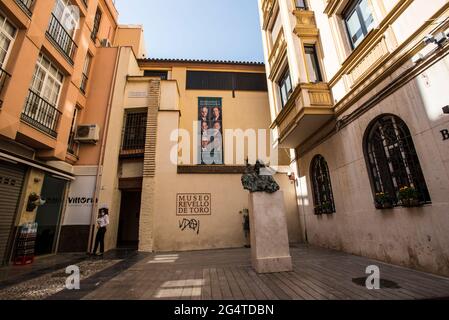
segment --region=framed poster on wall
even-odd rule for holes
[[[199,164],[204,165],[219,165],[223,164],[223,123],[222,119],[223,115],[222,102],[222,98],[204,98],[200,97],[198,107],[198,117],[199,127],[198,131],[199,137]]]

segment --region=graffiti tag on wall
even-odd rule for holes
[[[181,221],[180,219],[179,224],[179,229],[182,231],[191,230],[199,234],[200,230],[200,221],[196,219],[184,219]]]

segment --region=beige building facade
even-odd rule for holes
[[[272,126],[278,147],[291,150],[291,168],[295,171],[302,235],[309,243],[443,275],[449,275],[448,201],[449,181],[448,152],[449,102],[444,89],[449,82],[448,71],[448,1],[386,1],[380,0],[326,1],[260,0],[259,4],[266,62]]]
[[[149,59],[132,60],[128,75],[118,86],[113,101],[103,171],[116,174],[104,175],[100,186],[99,203],[107,205],[111,210],[111,226],[106,235],[106,248],[133,247],[141,251],[156,252],[178,251],[241,247],[249,244],[249,235],[245,229],[245,216],[249,207],[248,194],[241,185],[241,176],[244,171],[246,158],[253,163],[263,154],[265,162],[288,164],[288,157],[270,149],[270,118],[264,64],[211,61]],[[289,236],[292,243],[301,241],[295,186],[288,176],[288,171],[275,176],[284,191],[284,199],[288,212]],[[205,127],[215,128],[222,132],[222,141],[216,156],[209,162],[204,157],[204,140],[207,133]],[[208,114],[203,118],[204,107]]]

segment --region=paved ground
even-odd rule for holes
[[[449,297],[449,279],[390,265],[367,259],[324,249],[301,245],[291,249],[294,262],[294,272],[264,275],[257,275],[250,266],[250,249],[235,249],[163,254],[148,254],[128,253],[121,255],[113,254],[103,260],[92,261],[83,267],[94,271],[84,270],[85,275],[81,283],[81,290],[75,291],[64,290],[65,278],[60,279],[59,289],[38,298],[55,299],[135,300],[139,299],[228,300],[236,299],[249,300],[298,300],[331,299],[336,300],[359,299],[440,299]],[[36,288],[36,281],[45,288],[55,286],[54,279],[59,277],[46,274],[36,278],[25,280],[17,284],[4,286],[0,281],[0,299],[31,299],[31,297],[13,293],[18,287],[24,290],[28,287]],[[368,265],[376,265],[380,268],[383,288],[379,290],[369,290],[364,286],[365,270]],[[61,274],[60,270],[53,273]]]

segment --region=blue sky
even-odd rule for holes
[[[120,14],[120,24],[144,24],[147,51],[150,57],[155,58],[219,59],[224,60],[255,61],[263,61],[262,44],[257,4],[257,0],[116,0],[116,5]]]

